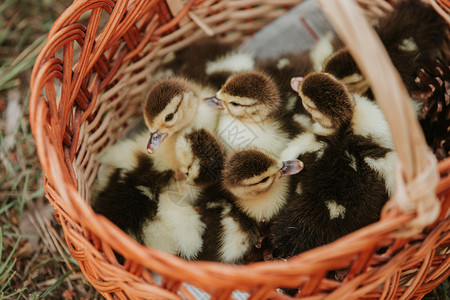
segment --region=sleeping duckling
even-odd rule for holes
[[[356,94],[349,93],[347,86],[328,73],[312,73],[304,78],[298,90],[306,110],[311,113],[314,124],[311,131],[300,134],[291,142],[281,156],[282,159],[300,159],[305,163],[305,169],[293,178],[295,192],[289,202],[276,219],[271,229],[275,256],[286,258],[316,247],[329,243],[349,233],[378,220],[383,206],[393,193],[395,185],[395,166],[397,159],[388,125],[381,111],[373,101]]]
[[[223,166],[223,151],[221,146],[213,135],[205,129],[189,129],[180,134],[176,142],[176,155],[180,162],[180,169],[161,172],[156,170],[152,156],[148,155],[143,146],[146,142],[147,136],[145,132],[132,139],[126,140],[112,147],[102,159],[103,163],[109,170],[98,174],[106,177],[101,180],[102,184],[97,198],[93,204],[94,210],[98,213],[102,214],[136,240],[141,243],[190,259],[194,258],[202,244],[202,235],[205,228],[193,206],[202,188],[218,181],[219,173]],[[122,160],[118,159],[117,154],[121,154]],[[206,142],[209,147],[204,147]]]
[[[281,162],[272,155],[256,149],[235,151],[226,161],[222,175],[222,183],[224,191],[218,191],[218,187],[212,187],[199,201],[200,211],[203,221],[207,227],[204,237],[204,247],[198,259],[219,261],[227,263],[243,263],[247,256],[258,243],[262,228],[265,224],[273,219],[286,204],[290,188],[290,180],[286,176],[298,173],[303,167],[302,161],[294,160]]]
[[[218,111],[202,99],[206,94],[210,95],[212,91],[205,87],[201,87],[181,77],[171,77],[156,82],[150,89],[146,97],[143,110],[144,120],[150,132],[150,138],[147,145],[147,151],[154,156],[155,166],[158,170],[177,169],[177,161],[174,160],[175,154],[175,142],[180,132],[188,128],[204,128],[214,133],[217,127]]]
[[[267,151],[273,155],[278,155],[284,148],[288,140],[289,136],[284,127],[284,122],[281,117],[280,108],[282,101],[277,87],[273,80],[263,72],[255,71],[238,73],[231,76],[217,93],[215,97],[210,98],[211,101],[215,101],[225,108],[220,117],[217,132],[228,152],[240,149],[251,148],[256,148]]]

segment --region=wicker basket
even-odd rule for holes
[[[40,160],[45,173],[44,183],[47,197],[55,209],[55,214],[63,229],[71,254],[79,263],[81,270],[92,285],[108,299],[157,299],[194,298],[184,283],[189,283],[211,294],[214,299],[229,299],[235,289],[248,292],[253,299],[287,297],[276,292],[277,287],[300,287],[299,296],[311,299],[338,299],[369,298],[383,299],[420,297],[432,290],[450,274],[450,158],[438,163],[426,146],[421,130],[409,104],[406,92],[379,41],[370,29],[362,10],[351,0],[322,0],[321,4],[334,27],[351,51],[370,83],[390,125],[401,163],[398,169],[397,192],[385,207],[380,221],[342,238],[331,244],[308,251],[286,262],[280,261],[237,266],[208,262],[190,262],[166,253],[140,245],[102,216],[95,214],[89,205],[90,191],[98,170],[98,158],[102,151],[119,139],[140,112],[141,94],[146,88],[147,79],[166,54],[180,49],[207,34],[220,35],[224,40],[240,41],[301,0],[176,0],[102,0],[76,0],[55,23],[33,69],[31,85],[30,118]],[[360,1],[366,13],[376,13],[387,5],[384,1]],[[348,269],[348,274],[341,282],[325,278],[329,270]],[[432,5],[444,15],[447,9],[441,1]],[[126,259],[123,265],[117,262],[114,251],[119,252]],[[80,19],[86,13],[90,14],[87,26],[82,24]],[[161,284],[155,283],[152,273],[161,274]],[[387,249],[383,254],[376,254],[381,246]]]

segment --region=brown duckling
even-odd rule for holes
[[[290,189],[289,185],[290,181],[288,175],[296,174],[302,169],[303,165],[301,161],[293,160],[282,162],[269,153],[254,149],[237,150],[226,160],[222,174],[222,184],[224,191],[220,191],[215,187],[205,193],[199,201],[200,211],[203,221],[207,226],[204,238],[204,248],[198,259],[219,261],[227,263],[242,263],[257,244],[261,234],[262,227],[273,219],[286,204]]]
[[[210,95],[212,91],[207,88],[199,86],[192,82],[180,77],[172,77],[163,79],[155,83],[148,92],[145,100],[143,112],[145,122],[150,132],[150,137],[147,146],[147,151],[155,157],[156,166],[159,170],[176,169],[175,150],[175,142],[180,132],[188,128],[204,128],[215,133],[218,119],[218,111],[210,106],[204,99],[205,95]]]
[[[262,72],[256,71],[239,73],[232,75],[212,99],[225,108],[220,117],[217,131],[219,136],[229,152],[240,149],[251,148],[257,148],[267,151],[273,155],[279,154],[285,146],[288,140],[289,136],[284,127],[286,122],[281,118],[280,107],[282,103],[279,91],[274,81],[269,76]]]

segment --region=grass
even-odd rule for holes
[[[47,33],[56,19],[72,1],[66,0],[6,0],[0,3],[0,222],[0,299],[100,299],[101,297],[84,278],[77,263],[70,255],[64,240],[61,230],[54,217],[52,206],[44,199],[43,176],[37,156],[35,144],[29,125],[28,103],[29,99],[29,80],[33,64],[40,50],[44,45]],[[436,289],[424,298],[450,300],[448,279]]]
[[[64,240],[60,227],[55,220],[51,206],[44,198],[43,176],[29,124],[28,104],[29,100],[29,80],[34,63],[45,42],[47,33],[56,19],[72,1],[66,0],[4,0],[0,4],[0,166],[0,299],[88,299],[100,299],[101,297],[83,276],[77,262],[71,257]]]

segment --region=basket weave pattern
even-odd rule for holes
[[[380,102],[391,126],[397,151],[402,162],[400,176],[404,182],[405,194],[393,198],[386,207],[381,221],[353,233],[331,244],[304,253],[287,262],[279,261],[236,266],[207,262],[189,262],[163,252],[140,245],[102,216],[95,214],[90,207],[90,191],[99,167],[98,158],[106,148],[116,142],[139,114],[142,97],[151,75],[166,54],[180,49],[207,34],[215,34],[228,41],[240,41],[301,0],[229,0],[149,1],[76,0],[56,21],[33,69],[31,84],[30,117],[39,157],[45,173],[44,185],[47,197],[55,209],[55,215],[62,226],[69,249],[89,282],[108,299],[162,299],[178,299],[180,291],[187,299],[194,298],[181,282],[188,282],[212,294],[213,298],[228,299],[235,289],[249,292],[254,299],[284,297],[274,292],[277,287],[300,287],[300,295],[322,299],[363,298],[382,299],[419,297],[430,291],[450,275],[450,158],[437,164],[441,177],[430,201],[428,184],[422,177],[433,177],[438,173],[427,151],[416,120],[408,114],[399,114],[406,100],[391,108]],[[376,80],[378,74],[364,64],[367,60],[352,32],[344,32],[346,7],[353,7],[353,1],[321,1],[330,20],[347,44],[373,86],[377,99],[385,97],[381,91],[386,90],[392,94],[392,90]],[[422,231],[427,222],[421,218],[437,204],[441,206],[438,219]],[[325,278],[329,270],[350,269],[343,282]],[[379,13],[384,1],[374,1],[374,7],[363,1],[368,15]],[[150,272],[162,275],[162,285],[156,285]],[[79,22],[80,15],[90,13],[87,27]],[[113,249],[125,257],[124,266],[117,262]],[[399,90],[397,98],[405,100],[405,91]],[[417,201],[406,196],[423,193]],[[381,247],[388,247],[381,256],[375,252]]]

